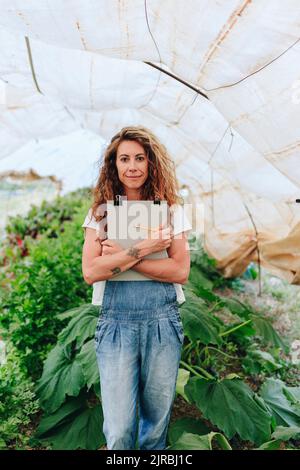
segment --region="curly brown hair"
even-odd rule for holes
[[[129,126],[123,128],[116,134],[112,138],[104,153],[104,159],[98,179],[92,191],[93,202],[91,208],[91,216],[98,222],[104,218],[106,214],[97,214],[98,207],[110,200],[114,200],[116,195],[124,195],[125,193],[123,186],[119,179],[116,164],[117,150],[120,143],[125,140],[136,141],[142,145],[146,153],[148,160],[148,177],[141,189],[141,198],[144,200],[153,200],[157,198],[161,200],[166,200],[169,206],[181,203],[183,199],[178,195],[179,187],[175,172],[175,165],[168,153],[166,148],[150,130],[141,126]]]

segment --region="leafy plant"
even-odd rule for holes
[[[17,349],[21,370],[38,380],[35,389],[43,415],[34,438],[54,449],[97,449],[106,442],[102,432],[103,418],[101,403],[99,375],[94,346],[94,336],[99,308],[90,304],[90,288],[83,282],[81,268],[82,231],[81,226],[88,205],[74,194],[67,202],[57,201],[60,210],[48,204],[40,211],[33,211],[28,219],[16,218],[11,225],[11,234],[18,237],[10,239],[3,252],[14,260],[11,266],[5,265],[0,275],[0,287],[5,294],[0,302],[0,324]],[[170,449],[231,449],[230,439],[249,441],[265,450],[297,445],[300,395],[299,386],[289,386],[279,379],[293,373],[283,355],[290,349],[273,327],[270,319],[265,317],[250,304],[235,297],[228,298],[215,292],[214,288],[231,287],[237,291],[243,289],[242,280],[225,280],[216,269],[215,262],[208,257],[202,246],[191,253],[192,265],[188,283],[184,285],[186,301],[180,308],[185,335],[176,391],[187,403],[196,405],[206,421],[184,418],[169,426],[168,441]]]
[[[266,372],[270,374],[282,368],[284,364],[280,364],[269,352],[254,348],[248,349],[247,355],[242,361],[242,366],[246,373],[250,375],[258,374],[262,372]]]
[[[81,260],[82,244],[83,240],[81,226],[83,214],[74,215],[73,222],[65,222],[64,231],[59,238],[49,238],[43,236],[38,240],[27,239],[30,255],[15,262],[10,268],[13,275],[9,284],[3,288],[3,295],[0,302],[0,323],[4,331],[3,336],[10,339],[17,349],[23,369],[33,378],[37,378],[41,374],[42,363],[51,347],[55,343],[62,326],[61,322],[56,318],[56,314],[88,300],[90,296],[90,288],[84,281],[82,277]]]
[[[101,405],[99,401],[99,375],[95,352],[94,337],[98,315],[98,308],[90,304],[85,304],[58,315],[61,318],[68,319],[70,323],[58,334],[58,342],[49,354],[44,364],[43,373],[36,386],[36,392],[39,398],[40,404],[45,413],[41,421],[35,437],[52,445],[54,449],[75,449],[79,448],[90,449],[96,449],[105,442],[102,432],[103,417]]]
[[[7,241],[14,243],[17,239],[14,237],[19,237],[19,239],[24,240],[26,236],[34,239],[39,235],[43,234],[48,238],[57,238],[64,230],[64,222],[72,220],[77,209],[83,206],[90,196],[90,188],[82,188],[63,196],[57,196],[54,201],[48,201],[44,200],[39,206],[35,205],[31,205],[31,207],[27,214],[21,217],[19,215],[15,216],[9,216],[6,230],[8,237]]]
[[[289,387],[280,380],[278,379],[268,378],[261,387],[260,391],[260,395],[271,410],[274,418],[278,426],[300,427],[300,400],[296,399],[295,394],[299,394],[300,387],[296,387],[296,393],[293,387]]]
[[[221,433],[211,432],[209,434],[203,435],[194,434],[194,433],[183,432],[176,442],[165,449],[170,450],[213,450],[212,444],[215,440],[222,450],[232,450],[231,446],[225,437]]]
[[[45,414],[35,434],[35,438],[44,443],[50,444],[53,450],[63,450],[86,449],[94,450],[105,444],[105,438],[102,431],[103,417],[101,404],[90,406],[87,400],[87,393],[84,388],[76,398],[67,398],[63,405],[53,413]]]
[[[17,449],[25,448],[29,441],[29,437],[22,432],[22,429],[30,423],[32,416],[36,414],[39,409],[38,399],[35,394],[33,384],[21,371],[16,353],[11,344],[7,345],[8,352],[5,364],[0,366],[0,449],[6,449],[13,445]]]
[[[192,377],[185,387],[184,390],[189,399],[195,402],[205,417],[218,427],[230,439],[237,433],[242,439],[251,441],[260,445],[271,437],[271,413],[265,405],[263,401],[241,380],[236,378],[226,379],[220,381],[203,379],[196,377]]]
[[[200,435],[205,435],[209,433],[209,429],[201,420],[193,418],[187,417],[183,417],[185,418],[178,419],[169,427],[168,432],[167,438],[170,445],[174,444],[184,432],[189,433]]]

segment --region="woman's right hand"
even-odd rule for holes
[[[134,246],[141,249],[144,253],[148,254],[161,251],[166,249],[170,246],[172,241],[172,236],[170,226],[164,227],[164,224],[160,224],[154,232],[150,232],[150,236]]]

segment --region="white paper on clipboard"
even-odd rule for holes
[[[107,201],[107,238],[113,240],[125,249],[130,247],[149,236],[147,230],[136,228],[136,224],[149,228],[156,228],[161,224],[166,224],[166,226],[170,224],[170,210],[167,201],[160,201],[159,205],[150,200],[131,200],[123,199],[120,205],[115,205],[113,200]],[[123,281],[132,280],[149,280],[151,279],[136,271],[129,269],[115,276],[111,280]],[[166,250],[158,252],[152,253],[144,257],[146,259],[156,259],[167,258],[168,254]]]

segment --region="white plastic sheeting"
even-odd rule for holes
[[[0,124],[0,162],[28,140],[35,138],[49,138],[86,128],[107,140],[125,125],[146,125],[163,141],[176,163],[179,180],[190,187],[193,205],[200,201],[205,205],[205,242],[208,252],[218,260],[226,275],[240,274],[251,259],[259,261],[275,273],[295,283],[300,265],[300,246],[285,244],[285,248],[293,258],[292,264],[281,257],[283,253],[264,248],[283,240],[300,222],[300,209],[294,201],[300,194],[299,146],[300,142],[300,5],[298,0],[134,0],[0,0],[0,76],[3,87]],[[187,83],[183,83],[145,62],[159,66]],[[51,172],[55,174],[56,170],[52,161]],[[197,213],[195,209],[193,216],[195,226]]]

